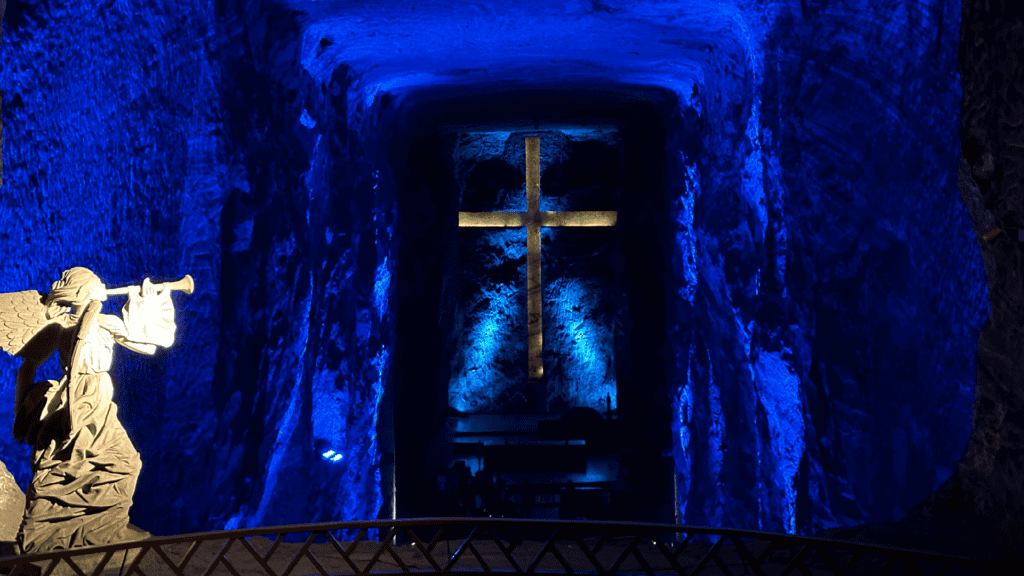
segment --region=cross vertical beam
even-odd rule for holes
[[[540,381],[543,375],[542,354],[542,291],[541,268],[541,241],[539,211],[540,178],[539,159],[539,137],[525,137],[525,152],[527,197],[527,266],[528,350],[528,376],[530,381]]]

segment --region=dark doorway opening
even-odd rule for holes
[[[666,155],[666,127],[676,103],[665,91],[630,86],[582,91],[543,88],[455,95],[442,89],[402,96],[417,105],[393,124],[393,142],[405,140],[409,145],[391,150],[391,164],[398,191],[400,249],[395,271],[396,341],[393,378],[382,402],[381,442],[393,446],[394,480],[381,479],[386,503],[393,497],[395,517],[460,516],[464,515],[609,519],[663,522],[675,522],[674,469],[671,458],[671,406],[665,367]],[[531,133],[551,138],[568,132],[600,129],[613,130],[620,141],[616,158],[611,144],[599,145],[588,137],[571,146],[564,162],[551,160],[540,185],[557,197],[558,187],[585,172],[597,172],[597,179],[576,184],[601,187],[601,179],[613,181],[615,207],[590,206],[586,209],[612,209],[618,212],[616,228],[604,234],[573,230],[558,234],[576,248],[553,248],[543,260],[553,287],[558,274],[549,265],[571,266],[585,243],[604,245],[611,271],[595,280],[615,305],[597,331],[610,338],[610,389],[587,400],[560,398],[545,386],[560,376],[567,387],[569,369],[555,346],[544,352],[549,373],[539,389],[490,408],[459,404],[450,391],[453,382],[471,378],[466,363],[452,360],[475,344],[466,338],[467,321],[474,321],[466,304],[467,288],[475,282],[464,266],[468,234],[457,226],[459,210],[487,208],[502,210],[493,181],[521,178],[510,163],[479,159],[489,176],[471,186],[466,183],[474,176],[460,173],[460,140],[470,133],[508,134],[513,139]],[[526,357],[521,366],[505,362],[509,383],[524,381]],[[545,310],[546,332],[559,323]],[[574,341],[572,333],[545,339]]]

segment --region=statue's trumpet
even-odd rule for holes
[[[193,279],[190,275],[186,275],[177,281],[155,284],[154,287],[158,293],[168,290],[173,290],[181,291],[189,295],[193,293],[194,289],[194,283]],[[117,288],[106,289],[106,295],[126,295],[132,292],[137,292],[141,291],[141,286],[136,285]]]

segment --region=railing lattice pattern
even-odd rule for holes
[[[952,556],[859,543],[760,532],[655,524],[476,518],[438,518],[330,523],[236,530],[154,538],[144,541],[0,558],[0,573],[16,576],[276,576],[362,574],[613,574],[705,576],[869,575],[958,576],[997,574],[1002,566]]]

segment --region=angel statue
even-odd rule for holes
[[[168,347],[175,341],[174,307],[170,297],[172,290],[192,291],[192,279],[188,276],[176,282],[156,285],[145,279],[142,285],[110,290],[87,268],[77,267],[65,270],[46,296],[34,290],[0,294],[0,349],[24,359],[16,376],[14,438],[34,447],[31,465],[33,476],[26,495],[26,509],[16,538],[22,554],[143,539],[150,535],[129,525],[129,511],[141,466],[140,457],[118,419],[109,370],[112,364],[114,343],[143,354],[154,354],[158,347]],[[63,374],[60,380],[35,381],[35,371],[57,351]],[[103,301],[115,293],[129,296],[121,317],[100,313]]]

